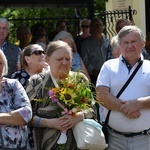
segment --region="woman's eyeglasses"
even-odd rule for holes
[[[29,56],[33,54],[37,55],[38,56],[44,54],[45,56],[45,52],[41,50],[37,50],[33,51],[31,54],[27,55]]]
[[[89,25],[83,25],[80,27],[85,28],[89,28]]]

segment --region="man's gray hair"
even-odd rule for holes
[[[118,36],[118,42],[120,45],[120,39],[128,34],[133,31],[135,31],[139,34],[140,38],[141,41],[144,42],[146,41],[145,37],[141,29],[136,26],[132,25],[127,25],[129,26],[125,26],[119,31]]]
[[[9,23],[7,19],[6,18],[0,17],[0,23],[7,23],[8,27],[9,30]]]

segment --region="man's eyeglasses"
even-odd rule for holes
[[[85,28],[89,28],[89,25],[83,25],[80,27]]]
[[[38,56],[44,54],[45,56],[45,52],[41,50],[37,50],[33,51],[31,54],[27,55],[29,56],[33,54],[37,55]]]

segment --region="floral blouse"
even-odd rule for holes
[[[18,112],[22,117],[25,121],[27,123],[31,120],[32,116],[31,105],[27,95],[23,87],[19,82],[18,80],[14,79],[12,79],[4,78],[5,81],[2,85],[2,91],[0,94],[0,113],[4,113],[9,112],[15,110],[19,111]],[[6,149],[15,150],[26,150],[24,149],[28,150],[27,140],[28,136],[28,134],[27,125],[21,126],[4,125],[0,125],[0,150]]]

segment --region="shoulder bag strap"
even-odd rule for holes
[[[120,96],[129,84],[139,69],[143,63],[143,61],[142,59],[134,71],[126,82],[121,89],[117,95],[116,98],[119,98]],[[109,110],[106,117],[105,122],[106,125],[108,122],[111,110]]]

